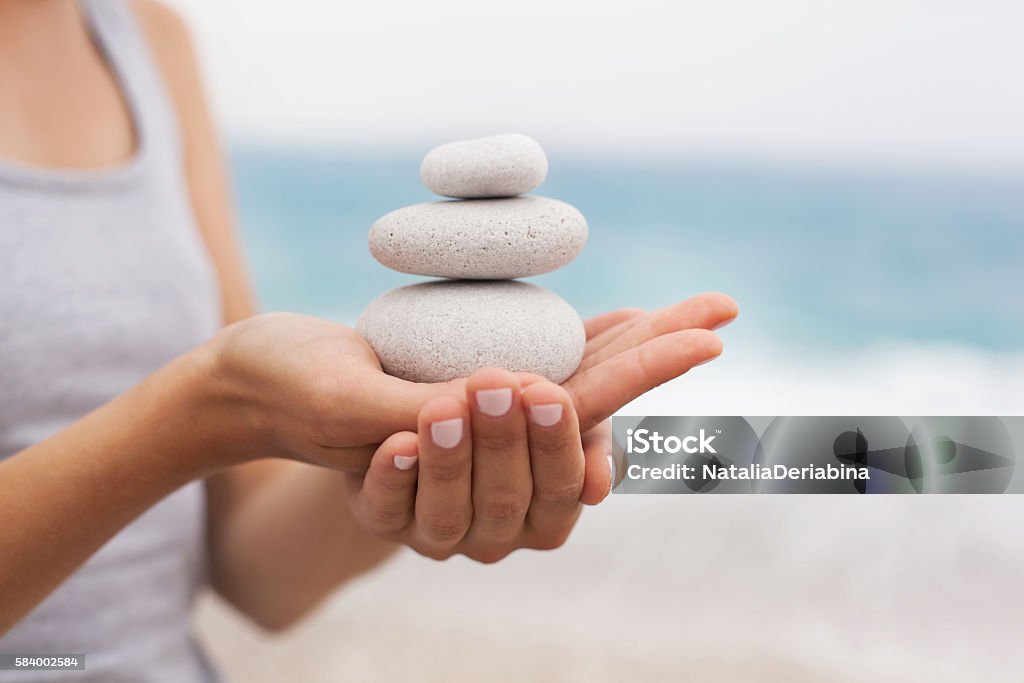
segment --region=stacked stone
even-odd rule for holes
[[[552,271],[571,262],[585,246],[588,230],[583,214],[567,203],[538,196],[521,196],[537,188],[547,176],[548,161],[542,147],[526,135],[510,134],[450,143],[433,149],[422,161],[421,178],[431,192],[456,199],[412,205],[389,213],[374,223],[369,236],[370,253],[384,266],[403,273],[445,278],[394,289],[373,300],[358,320],[358,330],[375,351],[386,373],[415,382],[438,382],[466,376],[486,365],[537,374],[559,383],[573,374],[583,355],[585,336],[582,320],[572,307],[557,295],[539,286],[515,280]]]

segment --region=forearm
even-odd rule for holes
[[[6,632],[117,532],[153,504],[187,482],[204,475],[209,462],[207,450],[214,439],[199,417],[206,407],[197,400],[196,384],[202,381],[202,366],[193,355],[181,358],[151,376],[136,387],[53,436],[0,462],[0,634]]]
[[[264,480],[249,488],[249,493],[222,514],[211,514],[210,547],[211,579],[215,589],[240,610],[268,629],[280,629],[291,624],[344,582],[375,567],[391,555],[398,547],[366,533],[353,517],[346,501],[344,472],[287,461],[257,462],[243,467],[263,469],[256,475]],[[229,472],[216,474],[207,485],[219,490],[216,499],[232,498],[223,488],[232,486]]]

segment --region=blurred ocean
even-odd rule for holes
[[[575,159],[552,156],[549,176],[540,193],[574,203],[588,218],[592,235],[582,255],[567,268],[533,280],[561,294],[585,316],[622,306],[658,307],[707,289],[727,292],[740,302],[743,315],[728,335],[770,350],[780,360],[897,345],[966,348],[995,353],[1021,350],[1024,330],[1024,177],[878,172],[694,162],[641,162],[612,158]],[[407,155],[280,150],[237,146],[232,155],[234,180],[246,245],[264,310],[298,310],[351,324],[369,301],[384,290],[419,279],[389,271],[375,262],[366,249],[366,235],[375,218],[401,206],[433,198],[418,180],[419,151]]]

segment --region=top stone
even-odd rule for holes
[[[544,151],[535,140],[523,134],[504,134],[444,144],[430,151],[423,160],[421,167],[421,179],[428,189],[439,195],[465,199],[511,197],[526,193],[540,186],[546,176],[548,164]]]

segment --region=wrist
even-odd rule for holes
[[[220,335],[208,342],[181,357],[164,369],[171,375],[168,388],[170,410],[169,421],[184,433],[191,447],[189,454],[184,454],[185,466],[194,470],[194,476],[203,477],[218,469],[235,465],[256,458],[256,445],[259,441],[257,428],[254,424],[243,393],[237,383],[224,373]]]

